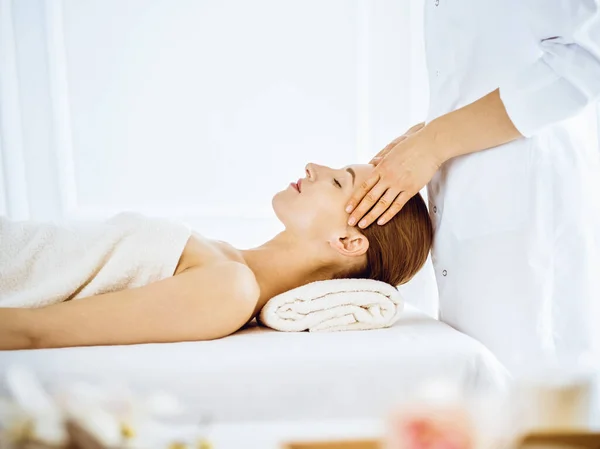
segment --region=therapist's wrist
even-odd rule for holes
[[[422,137],[432,152],[442,163],[452,158],[492,148],[523,137],[510,119],[500,97],[498,88],[470,104],[441,116],[427,124],[417,135]]]

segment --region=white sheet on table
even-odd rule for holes
[[[507,379],[503,367],[480,343],[408,306],[400,319],[392,328],[369,331],[351,331],[339,333],[283,333],[254,326],[222,340],[185,343],[0,352],[0,373],[11,363],[20,363],[33,369],[49,385],[60,385],[76,379],[103,382],[127,383],[132,388],[143,391],[160,389],[175,394],[196,414],[208,412],[220,420],[378,418],[392,406],[405,398],[425,380],[441,378],[458,383],[463,389],[484,388],[501,388]]]

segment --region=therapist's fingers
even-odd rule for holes
[[[404,206],[413,195],[412,195],[407,192],[402,192],[398,195],[397,195],[390,206],[380,218],[378,219],[377,224],[379,225],[383,225],[390,221]]]
[[[413,134],[419,131],[425,126],[424,121],[412,127],[404,134],[396,138],[387,145],[371,159],[372,160],[368,163],[377,166],[390,151],[398,144],[406,139]]]
[[[399,143],[406,139],[407,138],[406,134],[398,137],[391,142],[385,147],[375,155],[369,163],[372,164],[377,165],[395,146]]]
[[[399,193],[398,189],[393,189],[389,188],[382,197],[381,196],[373,208],[360,220],[359,225],[360,228],[365,228],[369,226],[379,218],[383,214],[387,211],[394,202]]]
[[[419,131],[425,126],[425,122],[422,122],[410,128],[405,134],[407,136],[409,136]]]
[[[376,167],[378,165],[379,165],[385,156],[385,155],[381,156],[376,156],[368,163]]]
[[[348,223],[351,226],[358,223],[360,227],[366,227],[366,222],[362,221],[363,217],[367,214],[386,192],[388,190],[388,186],[381,181],[379,181],[362,199],[349,218]]]
[[[369,162],[369,164],[376,165],[378,164],[385,155],[386,154],[383,149],[373,157]]]
[[[380,177],[379,172],[375,171],[372,175],[357,188],[355,188],[352,196],[348,202],[345,210],[348,214],[354,211],[356,207],[373,187],[378,183]],[[356,219],[351,226],[355,224],[362,216],[358,217],[353,217]]]
[[[375,166],[377,166],[387,155],[392,150],[393,146],[389,146],[387,147],[381,151],[374,157],[372,159],[369,163]]]
[[[394,147],[398,140],[398,139],[395,140],[380,151],[373,157],[369,163],[373,163],[373,161],[377,159],[381,159],[386,156],[393,147]]]
[[[384,159],[382,158],[374,158],[368,163],[376,167],[380,164],[379,163]]]

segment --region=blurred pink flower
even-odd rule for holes
[[[396,414],[392,419],[387,449],[474,449],[474,436],[468,419],[462,411],[454,409],[439,410],[434,413],[410,414]]]

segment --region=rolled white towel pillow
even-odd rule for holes
[[[259,314],[259,322],[278,331],[321,331],[366,330],[389,327],[398,320],[403,309],[404,303],[398,290],[393,286],[380,281],[365,279],[337,279],[313,282],[278,295],[269,300]]]

